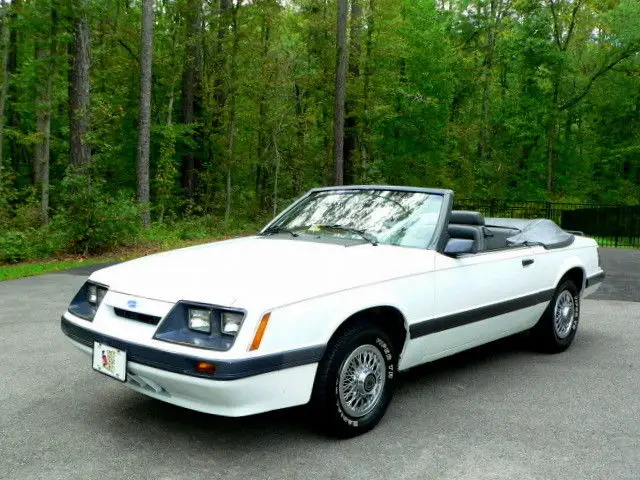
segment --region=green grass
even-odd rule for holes
[[[243,222],[222,227],[218,225],[207,225],[197,221],[187,221],[171,226],[157,226],[142,233],[135,244],[130,247],[124,247],[99,255],[92,256],[76,255],[62,255],[56,258],[40,259],[34,259],[21,263],[0,265],[0,281],[11,280],[64,270],[77,267],[112,261],[123,261],[158,252],[196,245],[254,233],[260,228],[258,223],[248,222]]]
[[[612,248],[635,249],[640,249],[640,240],[636,238],[632,238],[626,237],[622,238],[618,238],[618,244],[616,247],[616,237],[611,237],[595,236],[585,235],[588,237],[592,238],[597,241],[599,247],[604,248]]]
[[[40,263],[27,263],[12,265],[6,265],[0,266],[0,281],[16,279],[38,275],[67,269],[109,261],[111,258],[99,257],[80,260],[50,260]]]

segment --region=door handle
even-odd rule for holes
[[[522,262],[522,266],[525,267],[526,267],[534,263],[534,259],[523,259]]]

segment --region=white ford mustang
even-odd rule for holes
[[[228,416],[241,416],[310,403],[319,424],[337,436],[353,436],[373,428],[383,415],[391,399],[397,372],[528,329],[536,346],[550,352],[563,352],[572,342],[578,325],[581,297],[594,291],[603,279],[595,241],[565,231],[549,220],[484,219],[478,212],[452,211],[453,193],[449,190],[375,186],[317,188],[304,195],[254,236],[224,241],[149,256],[94,272],[74,298],[61,320],[61,328],[72,344],[91,356],[93,368],[148,396],[194,410]]]

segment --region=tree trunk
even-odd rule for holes
[[[44,90],[39,101],[40,107],[38,111],[37,127],[42,139],[41,143],[36,146],[36,156],[35,163],[39,166],[40,180],[40,208],[42,212],[42,221],[45,225],[49,223],[49,170],[50,156],[49,145],[51,137],[51,120],[52,108],[51,106],[53,90],[53,76],[55,72],[55,66],[56,52],[58,48],[57,38],[58,18],[58,13],[56,9],[51,7],[51,36],[48,53],[43,49],[38,51],[39,55],[44,55],[46,65],[44,78],[46,78]]]
[[[193,124],[195,119],[195,108],[197,84],[199,81],[200,74],[198,65],[200,57],[199,51],[200,45],[199,39],[200,35],[201,15],[200,17],[201,5],[201,0],[190,0],[188,3],[188,12],[186,18],[188,35],[184,68],[182,79],[182,109],[183,123],[189,125]],[[184,188],[188,191],[190,195],[194,195],[196,190],[196,179],[197,173],[196,156],[191,147],[187,147],[188,151],[183,160],[182,171],[182,183]]]
[[[229,12],[233,7],[232,0],[219,0],[219,24],[216,39],[217,39],[215,68],[214,93],[216,110],[213,115],[212,119],[214,132],[218,132],[222,127],[223,112],[226,104],[227,94],[224,85],[224,78],[223,71],[225,64],[224,48],[225,38],[231,23],[229,16]]]
[[[276,133],[274,131],[272,138],[275,156],[275,171],[273,191],[273,215],[275,216],[277,212],[278,198],[278,186],[280,167],[281,160],[278,146],[277,141]]]
[[[7,24],[9,28],[8,57],[6,71],[9,77],[18,71],[18,46],[20,42],[19,33],[17,28],[11,28],[22,9],[23,5],[22,0],[14,0],[9,3],[5,2],[6,7],[9,8]],[[10,82],[6,84],[8,89],[6,98],[10,99],[9,104],[5,103],[5,122],[10,127],[19,128],[21,121],[20,111],[16,108],[15,101],[18,97],[18,90],[16,82]],[[9,154],[14,172],[19,170],[21,161],[26,161],[28,157],[25,146],[14,138],[8,139]]]
[[[336,42],[337,54],[337,62],[335,76],[334,119],[334,183],[337,185],[343,185],[344,181],[344,142],[345,108],[346,72],[347,68],[348,56],[346,33],[347,27],[347,0],[337,0],[337,38]]]
[[[138,199],[142,206],[142,218],[145,228],[150,226],[149,164],[150,146],[151,85],[152,67],[154,9],[153,0],[142,0],[142,24],[140,54],[140,110],[137,179],[137,187]]]
[[[167,107],[167,115],[166,122],[167,126],[172,126],[173,110],[175,92],[175,88],[173,82],[170,89],[168,104]]]
[[[304,159],[306,159],[306,134],[307,130],[306,125],[305,114],[306,110],[302,93],[299,85],[296,81],[294,84],[294,90],[296,123],[297,153],[293,160],[295,170],[301,169]],[[303,179],[303,175],[295,175],[293,179],[293,191],[296,196],[302,191]]]
[[[36,61],[38,77],[46,80],[37,84],[36,88],[38,95],[35,106],[36,114],[36,131],[38,135],[38,141],[35,146],[33,160],[33,183],[39,186],[42,181],[42,172],[45,155],[48,159],[49,149],[50,115],[50,99],[48,95],[47,83],[49,83],[47,68],[43,64],[48,61],[49,51],[44,46],[42,41],[36,40]]]
[[[89,130],[89,97],[90,43],[89,28],[85,8],[84,0],[79,0],[75,4],[78,17],[73,19],[73,38],[70,45],[69,90],[70,147],[71,159],[74,166],[84,166],[91,162],[91,152],[86,140],[86,136]]]
[[[263,81],[261,87],[259,103],[259,112],[257,148],[257,156],[256,187],[255,191],[259,209],[266,210],[268,196],[267,187],[269,176],[269,170],[266,164],[265,157],[268,145],[267,124],[267,91],[269,87],[270,79],[266,77],[267,73],[264,69],[262,73]],[[269,50],[270,30],[270,25],[269,12],[263,12],[261,25],[262,35],[262,52],[260,61],[263,68],[267,63]]]
[[[3,1],[2,4],[2,15],[3,13],[2,32],[2,86],[0,92],[0,175],[3,168],[3,146],[4,140],[5,106],[8,88],[8,71],[9,49],[10,30],[9,25],[9,16],[7,12],[9,5]]]
[[[45,78],[44,85],[39,86],[39,97],[37,101],[37,131],[39,135],[39,143],[35,145],[34,166],[34,175],[35,183],[40,185],[41,195],[41,213],[43,224],[47,225],[49,218],[49,177],[50,155],[50,137],[52,106],[52,98],[53,78],[55,71],[55,61],[57,46],[56,36],[57,32],[57,9],[51,8],[51,34],[48,48],[39,47],[36,51],[36,59],[45,64],[40,67],[42,74],[41,78]]]
[[[493,75],[493,35],[490,31],[489,35],[491,38],[489,41],[490,45],[489,50],[485,59],[485,69],[483,83],[482,115],[481,128],[480,156],[484,160],[489,160],[491,156],[491,145],[490,108],[490,103],[492,91]]]
[[[359,96],[352,90],[345,103],[345,127],[344,152],[344,178],[347,183],[354,183],[356,176],[356,169],[355,161],[359,148],[359,128],[361,122],[359,118]],[[361,44],[360,40],[360,36],[362,25],[362,10],[359,0],[351,0],[351,16],[349,52],[348,64],[349,80],[354,87],[358,84],[360,75]]]
[[[226,225],[229,223],[231,210],[232,204],[232,190],[231,175],[231,171],[229,167],[226,174],[226,190],[225,211],[225,215],[224,219]]]
[[[480,138],[480,157],[484,160],[491,160],[491,126],[490,103],[492,94],[493,80],[493,73],[495,49],[495,42],[498,28],[501,21],[501,14],[497,4],[499,0],[491,0],[489,4],[489,11],[488,16],[489,26],[487,30],[487,34],[486,51],[484,61],[483,90],[482,99],[482,114]]]
[[[372,63],[373,36],[375,24],[375,0],[369,0],[367,19],[367,23],[364,64],[363,95],[362,115],[360,125],[360,150],[361,172],[361,178],[364,180],[366,173],[366,169],[368,162],[368,153],[366,140],[367,140],[369,133],[369,92],[372,73],[373,72]]]
[[[229,222],[232,201],[231,174],[235,161],[235,146],[236,124],[236,108],[237,54],[239,43],[237,16],[242,0],[237,0],[236,5],[232,5],[232,17],[231,21],[232,39],[232,45],[230,62],[229,81],[230,85],[229,90],[229,118],[228,139],[227,182],[225,216],[225,222]]]
[[[202,118],[204,124],[203,141],[204,158],[209,166],[210,174],[215,175],[220,175],[219,169],[224,167],[222,160],[224,156],[221,146],[226,139],[224,116],[227,94],[225,83],[225,67],[227,63],[225,44],[231,21],[229,13],[232,7],[232,0],[218,0],[210,3],[213,7],[217,2],[218,8],[215,46],[210,49],[212,60],[203,64],[203,77],[207,86],[203,90],[206,94],[206,103],[208,114]],[[210,183],[203,185],[207,199],[213,199],[213,193],[216,189],[216,184]],[[213,88],[209,87],[213,82]],[[213,24],[211,30],[215,29]]]
[[[557,124],[559,111],[558,109],[559,93],[559,85],[560,79],[558,73],[554,80],[552,104],[547,127],[547,199],[550,200],[553,193],[553,178],[554,162],[556,151],[557,130],[558,126]]]

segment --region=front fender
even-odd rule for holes
[[[428,311],[433,302],[433,292],[431,288],[424,289],[424,285],[429,283],[426,277],[423,282],[415,276],[342,291],[277,308],[272,311],[268,326],[259,349],[261,353],[271,353],[285,350],[305,348],[327,344],[332,336],[344,321],[360,311],[375,307],[388,306],[397,309],[403,316],[407,332],[411,322],[419,319],[419,312]],[[427,273],[419,276],[431,275]]]

